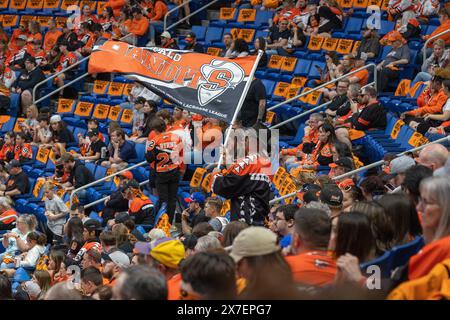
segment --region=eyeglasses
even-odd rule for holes
[[[420,196],[419,197],[419,203],[421,203],[425,205],[431,205],[436,204],[435,202],[431,202],[431,201],[424,198]]]

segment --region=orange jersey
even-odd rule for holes
[[[17,44],[16,46],[16,41],[19,36],[20,35],[24,35],[28,38],[29,37],[29,33],[27,32],[21,32],[19,28],[18,28],[14,30],[11,37],[9,45],[9,49],[12,51],[17,51],[18,49]]]
[[[14,145],[9,144],[9,145],[5,143],[0,150],[0,160],[4,160],[3,161],[7,160],[7,154],[10,153],[14,153]]]
[[[58,66],[56,69],[56,71],[60,71],[70,66],[77,62],[78,59],[76,55],[72,52],[68,52],[68,54],[66,55],[61,55]],[[73,69],[72,70],[73,72]]]
[[[364,86],[367,84],[369,77],[369,73],[366,68],[365,70],[361,70],[352,75],[351,77],[357,77],[359,80],[358,84],[362,85],[360,86]],[[353,71],[357,69],[355,68],[351,70],[349,71]]]
[[[424,93],[423,92],[424,96],[421,94],[424,104],[423,106],[411,111],[407,112],[406,115],[418,116],[422,116],[426,114],[437,114],[442,113],[442,109],[446,102],[448,98],[443,89],[442,89],[436,94],[431,94],[430,92]],[[418,99],[419,100],[420,96]]]
[[[49,53],[52,48],[56,45],[58,39],[62,34],[62,32],[60,30],[57,29],[53,30],[48,30],[44,37],[43,47],[46,53]]]
[[[336,262],[329,253],[321,251],[310,251],[293,256],[289,256],[285,258],[292,270],[294,281],[304,284],[314,286],[324,286],[333,283],[337,269]]]
[[[159,1],[157,0],[155,4],[149,14],[149,17],[151,21],[162,21],[165,15],[168,11],[168,7],[167,6],[163,1]]]
[[[306,143],[310,143],[317,144],[318,142],[318,129],[310,129],[308,133],[303,137],[302,142],[302,143],[295,148],[287,149],[282,149],[282,155],[289,155],[293,156],[296,155],[297,151],[303,151],[303,145]]]
[[[46,55],[44,51],[42,50],[41,50],[38,52],[31,51],[30,55],[34,57],[38,66],[41,65],[44,60],[46,60]]]
[[[155,162],[156,166],[156,172],[162,173],[172,171],[179,168],[181,164],[182,157],[182,153],[183,145],[179,136],[173,133],[169,132],[165,132],[155,136],[149,141],[147,149],[147,160],[151,163]]]
[[[33,152],[31,147],[30,144],[26,143],[24,143],[23,146],[17,145],[14,148],[14,159],[19,161],[22,159],[32,159],[33,155]]]

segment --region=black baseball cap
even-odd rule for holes
[[[121,212],[116,215],[114,220],[116,224],[123,223],[129,220],[133,220],[133,216],[132,218],[127,212]]]
[[[94,219],[88,219],[83,225],[84,228],[90,232],[94,231],[98,231],[102,229],[101,223],[98,220]]]
[[[99,133],[98,129],[94,129],[90,130],[87,134],[88,137],[98,136],[99,134]]]
[[[193,32],[189,32],[186,36],[186,38],[191,38],[196,39],[196,34]]]
[[[326,185],[322,190],[320,193],[320,201],[330,206],[334,206],[337,207],[342,205],[343,201],[343,194],[342,192],[337,185]]]
[[[140,189],[140,187],[139,183],[135,180],[134,179],[129,181],[121,188],[120,187],[120,192],[124,193],[127,189],[131,188],[136,189]]]
[[[12,169],[12,168],[16,168],[21,167],[21,165],[19,161],[17,160],[12,160],[5,166],[8,171]]]

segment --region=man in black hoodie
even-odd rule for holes
[[[33,88],[41,81],[45,80],[45,76],[42,70],[37,65],[34,57],[28,56],[25,60],[25,69],[12,86],[10,91],[21,95],[22,112],[24,112],[27,107],[31,105],[33,101],[32,92]],[[39,92],[37,94],[39,97]]]
[[[67,184],[66,182],[65,190],[72,190],[77,189],[94,181],[94,178],[91,172],[79,161],[74,158],[72,154],[68,153],[64,153],[61,157],[62,163],[63,161],[65,171],[70,173],[70,175]],[[77,197],[81,203],[84,203],[86,199],[86,188],[76,193]]]

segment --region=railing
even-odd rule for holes
[[[86,205],[84,205],[84,208],[88,208],[103,202],[107,199],[109,198],[109,196],[105,196],[107,197],[102,198],[92,202],[93,203],[90,203]],[[149,183],[149,180],[145,180],[145,181],[139,183],[140,186],[144,185]]]
[[[173,24],[167,27],[167,19],[170,14],[171,13],[182,7],[186,4],[190,3],[193,0],[188,0],[169,11],[168,11],[164,17],[164,31],[167,31],[171,29],[190,18],[192,16],[202,11],[213,4],[219,1],[220,0],[214,0],[208,3],[207,4],[191,13],[187,16],[179,20]]]
[[[269,128],[270,130],[275,129],[280,127],[288,123],[298,119],[302,117],[312,113],[325,107],[331,103],[333,101],[329,101],[327,102],[322,104],[318,106],[308,110],[302,113],[284,121]],[[363,88],[367,86],[369,86],[375,83],[376,82],[372,82],[362,87]]]
[[[89,59],[90,55],[88,56],[83,58],[72,65],[60,71],[53,74],[44,80],[38,83],[33,89],[33,104],[36,104],[42,101],[65,88],[78,81],[89,75],[89,73],[86,73],[73,80],[61,87],[57,88],[52,92],[43,97],[42,97],[37,100],[36,101],[36,96],[37,88],[50,81],[58,76],[75,67],[78,66]],[[133,35],[133,34],[130,33],[119,39],[121,41]]]
[[[378,161],[363,167],[356,169],[352,171],[339,176],[334,177],[333,180],[339,180],[353,175],[358,173],[381,165],[384,164],[384,160],[380,160]],[[396,155],[396,157],[398,157],[411,153],[422,150],[424,148],[430,145],[443,142],[450,141],[450,136],[445,137],[428,143],[423,145],[403,152]],[[269,204],[273,204],[278,202],[284,199],[289,198],[296,195],[300,190],[297,191],[277,198],[276,198],[270,201]]]
[[[71,194],[70,195],[70,207],[72,206],[73,198],[74,195],[78,192],[82,190],[84,190],[93,186],[99,183],[110,179],[122,173],[136,168],[145,165],[149,163],[147,161],[143,161],[141,162],[114,173],[108,176],[102,178],[98,180],[94,181],[79,188],[73,190]]]
[[[12,219],[16,221],[18,217],[15,215],[11,215],[13,216],[8,216],[0,218],[0,222],[7,220],[8,220]]]
[[[427,46],[430,42],[439,37],[450,32],[450,29],[447,29],[432,37],[426,40],[425,44],[424,45],[422,50],[423,56],[422,68],[424,68],[427,58],[427,52],[426,54],[427,48]]]
[[[370,67],[374,67],[374,80],[375,88],[377,85],[377,69],[375,64],[371,63],[348,73],[337,78],[320,85],[308,91],[302,93],[298,95],[280,103],[267,109],[269,111],[271,111],[285,104],[287,104],[298,99],[311,93],[319,90],[333,83],[337,82],[354,74],[362,70],[367,69]]]
[[[322,104],[318,106],[308,110],[302,113],[284,121],[273,126],[268,129],[275,129],[280,127],[288,123],[298,119],[309,114],[314,112],[330,104],[332,102],[330,101],[327,102]]]

